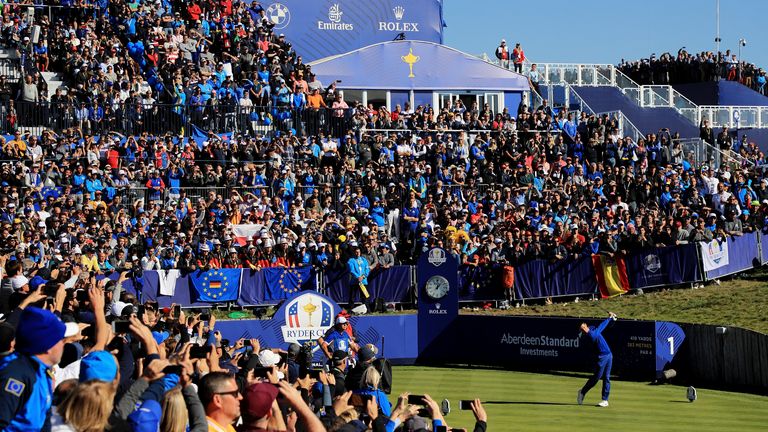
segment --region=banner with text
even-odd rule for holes
[[[753,268],[760,263],[760,256],[758,248],[758,238],[757,233],[745,233],[744,235],[733,237],[727,237],[726,241],[719,241],[720,247],[710,242],[707,247],[707,255],[702,244],[702,253],[703,269],[705,270],[707,279],[711,279],[728,275]],[[715,258],[719,258],[715,267],[710,266]]]
[[[305,63],[333,55],[341,54],[374,44],[394,40],[399,37],[405,39],[443,43],[442,0],[371,0],[367,1],[351,0],[318,1],[296,0],[268,0],[261,2],[267,21],[274,26],[273,30],[275,34],[285,34],[287,41],[292,43],[297,53],[302,56]],[[260,19],[256,9],[248,9],[254,19]]]
[[[591,371],[595,363],[594,350],[588,338],[580,336],[579,325],[584,320],[590,325],[598,325],[601,321],[570,318],[538,317],[493,317],[469,315],[460,315],[449,331],[445,332],[437,344],[433,344],[431,348],[442,351],[437,354],[449,363],[494,365],[519,369],[570,371]],[[654,322],[620,320],[610,323],[603,334],[614,355],[613,373],[620,376],[643,379],[655,377],[656,366]],[[455,349],[458,340],[467,349]]]

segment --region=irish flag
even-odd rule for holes
[[[602,255],[593,255],[592,259],[597,278],[598,285],[602,298],[609,298],[626,293],[629,289],[629,284],[625,262],[622,257],[613,258]]]

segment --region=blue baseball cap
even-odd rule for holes
[[[117,376],[118,371],[118,367],[116,359],[110,352],[101,350],[91,352],[82,358],[80,368],[79,382],[84,382],[96,380],[106,382],[113,382]]]
[[[36,291],[41,285],[45,285],[48,281],[41,277],[36,275],[28,282],[29,286],[32,291]]]
[[[139,408],[128,416],[128,421],[131,427],[134,432],[158,432],[162,413],[162,409],[158,401],[152,400],[146,400]]]

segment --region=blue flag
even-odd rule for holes
[[[210,140],[209,131],[201,128],[193,124],[191,128],[191,136],[192,140],[196,143],[199,150],[201,150],[205,147],[203,143]],[[231,131],[226,133],[219,133],[215,135],[224,141],[229,141],[232,135]]]
[[[241,274],[241,269],[217,269],[204,272],[200,271],[194,272],[189,274],[190,282],[196,291],[198,295],[197,301],[204,302],[219,302],[236,301],[238,298]]]
[[[286,299],[294,294],[311,286],[313,278],[310,266],[305,267],[283,268],[273,268],[263,269],[266,287],[265,291],[264,300],[269,301]]]

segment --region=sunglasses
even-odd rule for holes
[[[240,391],[238,390],[232,390],[234,391],[224,392],[217,392],[213,394],[222,395],[229,395],[236,398],[240,393]]]

